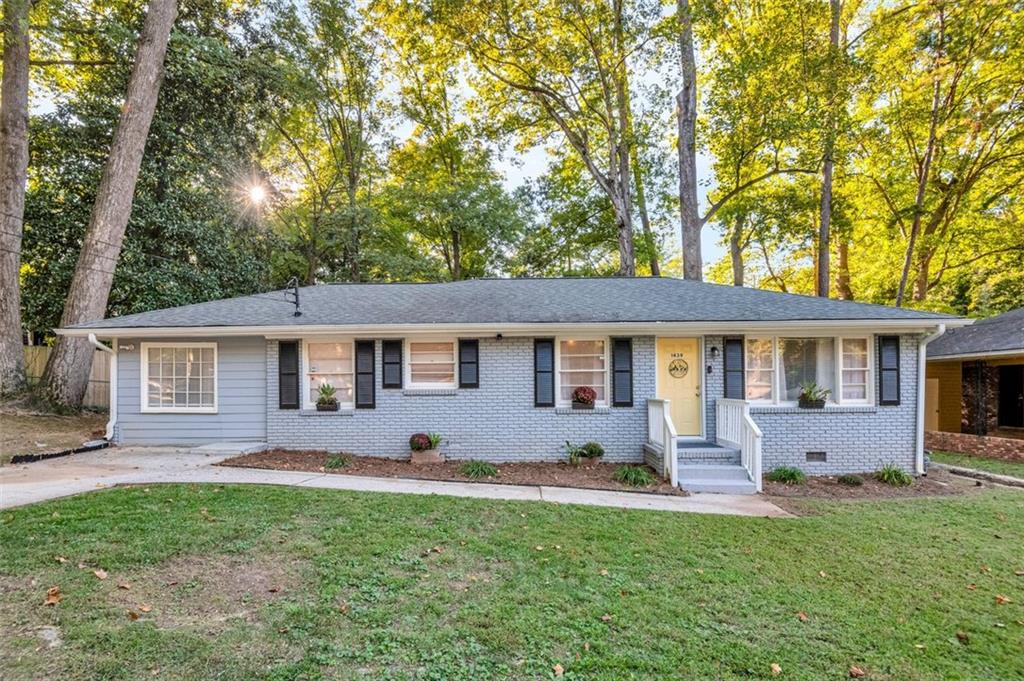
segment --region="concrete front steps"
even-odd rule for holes
[[[742,466],[739,450],[703,441],[679,441],[677,445],[679,487],[689,492],[705,492],[731,494],[756,494],[756,486]]]

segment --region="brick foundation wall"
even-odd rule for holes
[[[925,446],[929,449],[948,451],[969,454],[985,458],[998,459],[1017,462],[1024,462],[1024,440],[990,436],[980,436],[972,434],[926,431],[925,436]]]

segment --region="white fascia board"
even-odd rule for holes
[[[954,361],[968,359],[1009,357],[1016,356],[1024,356],[1024,348],[1006,350],[966,353],[928,357],[926,361],[931,362]]]
[[[953,318],[929,320],[914,319],[751,321],[681,322],[637,322],[433,324],[358,325],[217,326],[197,327],[148,327],[142,328],[122,327],[82,329],[62,328],[54,330],[59,336],[86,337],[91,334],[103,338],[138,338],[258,336],[269,338],[289,338],[331,335],[386,337],[403,337],[410,334],[469,335],[486,335],[501,334],[507,336],[561,335],[584,332],[591,333],[642,335],[709,335],[767,333],[782,334],[798,332],[805,335],[833,334],[838,331],[928,333],[943,325],[947,328],[969,325],[971,320]]]

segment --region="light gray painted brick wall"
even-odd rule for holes
[[[883,463],[893,462],[911,473],[914,469],[916,426],[918,335],[902,335],[900,345],[901,404],[897,406],[830,408],[823,410],[807,410],[794,407],[751,407],[752,416],[763,432],[762,451],[764,472],[782,465],[795,466],[812,475],[829,475],[877,470]],[[722,354],[715,361],[710,358],[710,345],[717,342],[721,352],[721,338],[709,338],[707,358],[714,371],[708,378],[709,396],[708,414],[714,414],[714,401],[724,395],[724,382],[722,378]],[[806,462],[807,451],[826,452],[827,461],[823,463]],[[709,422],[709,432],[713,432],[713,424]]]
[[[580,411],[534,407],[533,338],[507,337],[500,341],[493,338],[480,338],[480,388],[455,390],[453,394],[412,395],[400,389],[381,389],[381,343],[376,342],[376,408],[322,413],[278,409],[277,341],[268,341],[265,348],[268,377],[266,388],[268,444],[288,448],[312,448],[391,457],[408,457],[408,437],[415,432],[439,432],[443,437],[442,451],[451,459],[479,458],[495,461],[564,460],[564,441],[579,443],[593,439],[605,446],[607,461],[638,462],[643,460],[642,446],[646,440],[646,400],[654,395],[654,337],[633,338],[634,380],[634,407]]]
[[[266,363],[265,340],[260,336],[217,339],[218,414],[140,413],[141,341],[137,339],[118,339],[117,346],[133,346],[132,350],[119,350],[117,355],[118,413],[114,441],[123,444],[154,445],[198,445],[221,441],[264,441],[266,434]],[[186,338],[162,339],[169,342],[189,341]]]

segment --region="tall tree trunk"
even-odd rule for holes
[[[126,98],[114,136],[110,154],[104,167],[92,213],[61,320],[61,326],[65,327],[99,319],[104,315],[127,224],[130,216],[134,191],[150,126],[156,105],[164,70],[163,65],[170,33],[177,13],[177,0],[150,0],[127,90]],[[66,409],[79,409],[88,383],[93,349],[85,339],[59,336],[44,372],[45,396],[55,406]]]
[[[936,143],[938,115],[941,99],[940,77],[938,70],[943,57],[945,32],[944,9],[939,6],[939,41],[933,61],[933,72],[932,101],[930,115],[929,128],[924,157],[919,165],[913,218],[895,302],[897,307],[901,307],[904,300],[909,274],[923,215],[923,207],[932,158]]]
[[[824,146],[822,182],[819,225],[816,289],[816,296],[829,298],[831,278],[830,267],[831,250],[830,246],[832,207],[834,151],[837,121],[836,105],[832,103],[828,108],[828,117]],[[840,0],[830,0],[830,47],[829,52],[830,66],[834,74],[839,55],[839,30],[842,4]]]
[[[692,21],[689,0],[677,0],[677,20],[679,24],[679,41],[681,66],[682,88],[677,95],[677,109],[680,218],[681,226],[684,278],[692,280],[702,280],[701,230],[703,225],[698,211],[697,194],[696,149],[696,120],[697,90]]]
[[[836,288],[838,297],[843,300],[853,300],[854,296],[852,291],[849,267],[849,238],[844,234],[840,234],[837,245],[838,265]]]
[[[615,51],[618,63],[613,72],[615,83],[615,108],[617,109],[618,137],[613,159],[617,166],[613,173],[621,204],[618,217],[618,235],[620,258],[619,276],[635,276],[636,272],[633,233],[631,184],[633,180],[630,169],[632,140],[630,124],[626,55],[623,31],[623,0],[615,0],[614,6],[615,16]]]
[[[648,212],[641,165],[639,157],[639,145],[636,137],[634,119],[627,85],[625,102],[628,125],[627,136],[630,146],[630,156],[637,207],[641,222],[645,246],[649,255],[649,265],[652,276],[659,277],[661,273],[658,257],[658,252]]]
[[[28,156],[28,91],[29,45],[28,24],[29,0],[5,0],[3,15],[3,73],[0,88],[0,395],[17,393],[25,388],[25,373],[21,321],[19,280]]]
[[[743,229],[745,220],[743,215],[737,215],[736,220],[730,234],[729,243],[729,248],[733,279],[733,285],[740,287],[744,286],[745,271],[743,256]]]
[[[451,265],[451,276],[453,281],[459,281],[463,279],[463,271],[461,259],[462,254],[461,233],[457,228],[451,231],[452,248]]]

